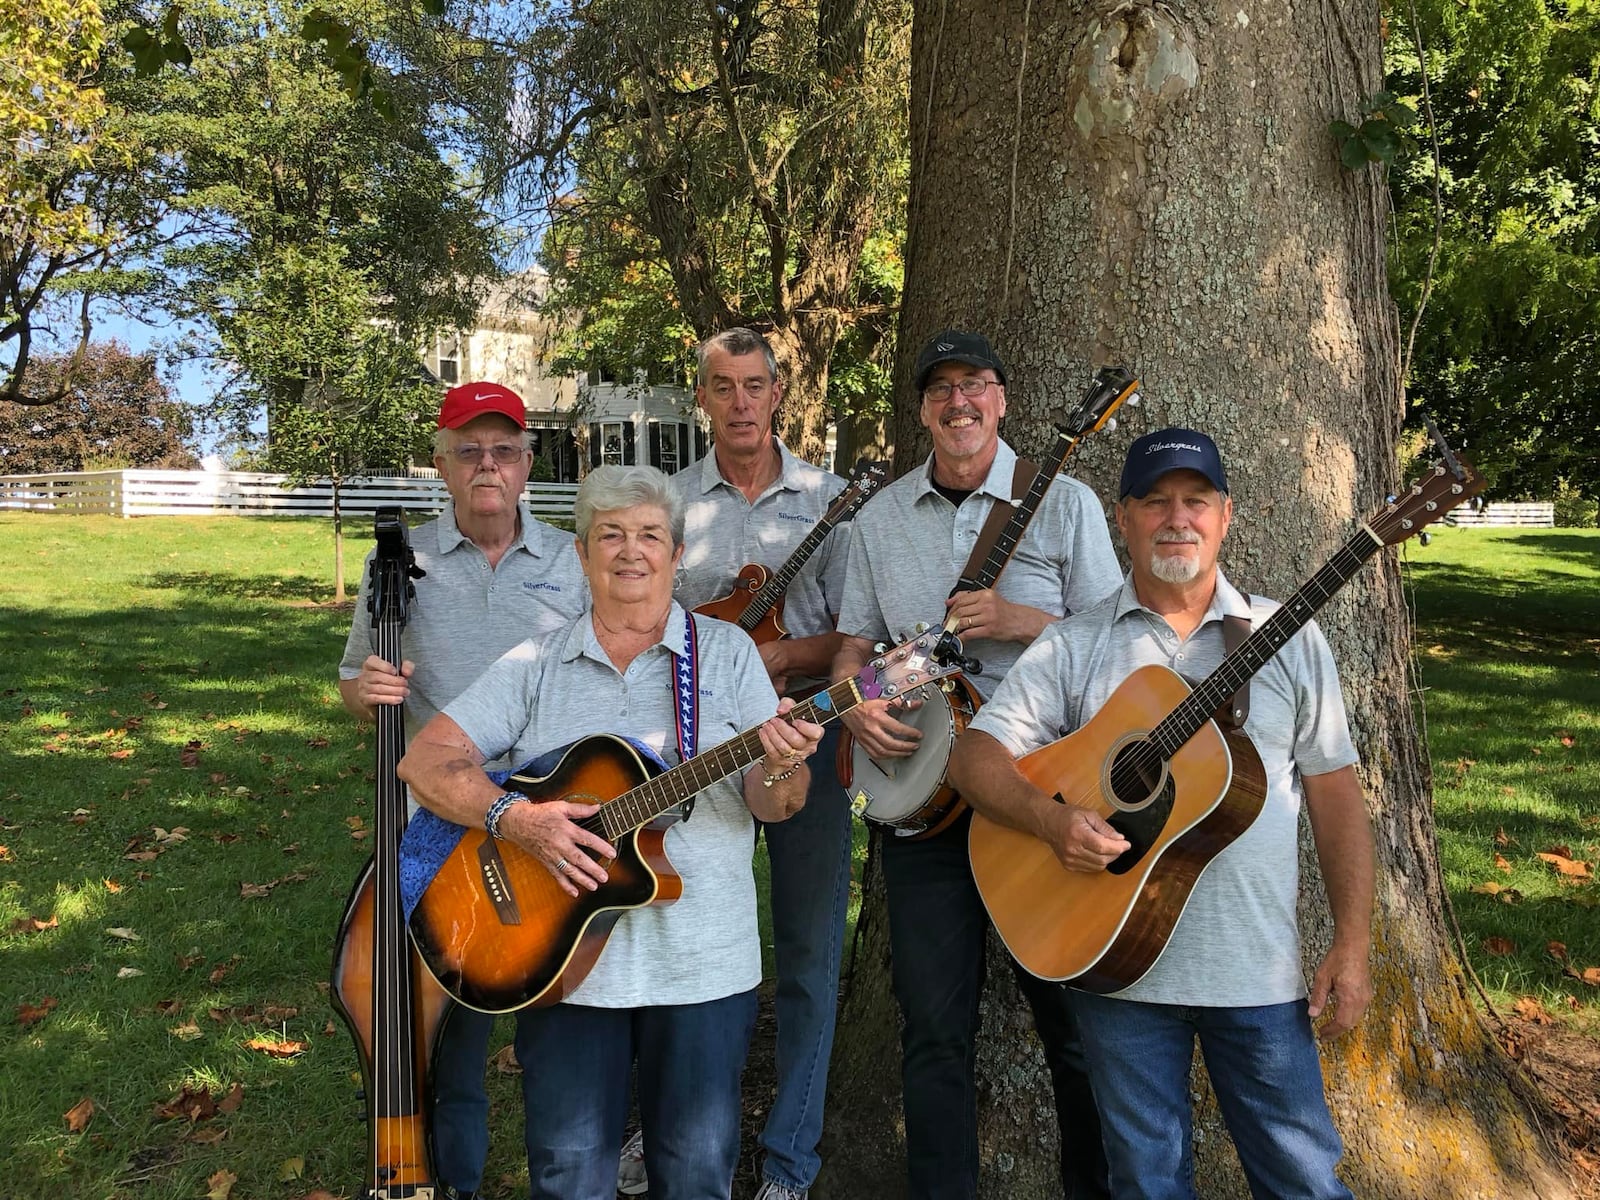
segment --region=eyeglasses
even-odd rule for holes
[[[469,443],[450,448],[448,453],[461,465],[477,465],[485,453],[492,457],[495,463],[502,466],[510,466],[520,461],[525,452],[524,446],[506,443],[483,446]]]
[[[974,399],[981,395],[991,386],[998,386],[998,381],[986,380],[975,377],[967,377],[955,383],[942,381],[931,384],[924,388],[922,392],[923,398],[938,403],[945,403],[957,390],[964,398]]]

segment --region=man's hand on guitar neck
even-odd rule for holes
[[[1129,842],[1097,814],[1059,802],[1025,777],[1004,745],[986,732],[970,729],[963,733],[953,748],[948,776],[951,783],[977,811],[997,822],[1029,834],[1047,844],[1065,869],[1084,872],[1100,871],[1131,847]]]
[[[963,639],[981,639],[1029,644],[1050,624],[1058,619],[1043,610],[1007,601],[991,589],[958,592],[946,600],[946,626],[954,616],[953,632]]]

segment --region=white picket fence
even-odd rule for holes
[[[1497,502],[1486,504],[1475,510],[1467,506],[1458,507],[1447,514],[1445,523],[1460,526],[1516,526],[1554,528],[1554,502],[1541,502]]]
[[[226,514],[332,516],[333,484],[325,480],[290,488],[284,475],[244,472],[122,470],[0,476],[0,508],[133,516]],[[378,507],[400,505],[415,513],[438,513],[449,498],[443,481],[437,478],[367,477],[344,480],[340,487],[340,511],[346,515],[372,514]],[[536,517],[571,518],[576,484],[529,483],[524,498]]]

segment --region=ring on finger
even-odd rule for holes
[[[559,859],[554,865],[554,869],[557,874],[565,874],[569,866],[568,862],[564,857]]]

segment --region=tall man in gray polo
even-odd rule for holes
[[[367,605],[371,574],[366,569],[339,673],[339,688],[344,705],[357,719],[373,721],[377,704],[401,704],[408,739],[483,674],[505,652],[526,639],[561,628],[588,606],[588,592],[571,535],[535,520],[521,499],[531,466],[522,400],[507,387],[483,382],[463,384],[447,392],[438,418],[433,460],[451,497],[441,516],[410,530],[410,543],[424,577],[417,579],[401,644],[403,663],[399,673],[377,655]],[[470,1197],[480,1185],[488,1139],[484,1070],[493,1017],[457,1007],[449,1018],[436,1060],[433,1120],[437,1174],[448,1196]]]
[[[837,1002],[838,977],[849,892],[851,819],[834,767],[839,728],[835,722],[810,760],[812,777],[804,809],[781,824],[763,826],[771,867],[771,900],[777,981],[777,1093],[760,1139],[766,1153],[757,1200],[784,1200],[805,1196],[820,1169],[819,1144]],[[695,398],[712,424],[712,453],[671,478],[686,507],[685,553],[675,597],[688,609],[728,595],[741,568],[752,562],[776,571],[812,530],[845,484],[836,476],[795,457],[773,435],[773,418],[784,394],[774,355],[764,339],[750,329],[732,328],[709,339],[699,347]],[[825,682],[840,640],[833,627],[842,586],[848,526],[835,527],[790,583],[784,598],[783,622],[789,636],[759,647],[769,676],[780,695],[803,696]]]
[[[1006,407],[1004,367],[985,336],[948,329],[931,339],[918,356],[914,374],[922,422],[933,438],[933,454],[874,498],[853,522],[839,628],[847,637],[832,671],[835,680],[849,677],[872,658],[874,642],[895,641],[918,622],[937,625],[954,615],[968,653],[983,662],[983,673],[970,680],[986,698],[1032,639],[1062,615],[1091,606],[1116,587],[1120,577],[1101,505],[1089,488],[1069,478],[1055,479],[994,589],[950,594],[996,501],[1012,499],[1016,454],[998,435]],[[937,836],[913,842],[886,832],[882,840],[894,989],[902,1014],[902,1072],[910,1191],[918,1199],[977,1196],[978,1164],[975,1059],[988,921],[965,855],[969,820],[964,817]],[[1067,1196],[1103,1195],[1098,1126],[1064,990],[1018,973],[1051,1068],[1061,1138],[1063,1190]],[[876,758],[906,757],[916,750],[921,732],[899,720],[889,701],[873,699],[843,717],[861,747]]]
[[[1190,1072],[1196,1038],[1254,1196],[1350,1197],[1333,1170],[1343,1150],[1327,1109],[1310,1019],[1324,1017],[1320,1035],[1334,1037],[1355,1025],[1372,996],[1368,959],[1374,880],[1372,838],[1333,658],[1314,621],[1300,630],[1253,676],[1244,731],[1259,753],[1267,783],[1266,802],[1253,824],[1205,867],[1165,949],[1142,978],[1111,996],[1072,992],[1101,1117],[1115,1196],[1189,1200],[1192,1196]],[[1097,605],[1051,627],[1020,659],[955,747],[951,774],[971,803],[991,818],[1040,837],[1068,870],[1098,873],[1131,845],[1095,812],[1058,803],[1025,778],[1012,760],[1085,725],[1134,669],[1155,663],[1197,680],[1211,674],[1224,658],[1223,618],[1240,616],[1259,628],[1280,606],[1234,590],[1216,564],[1234,510],[1220,456],[1207,434],[1168,428],[1137,439],[1129,449],[1115,512],[1132,563],[1126,582]],[[1297,928],[1298,816],[1303,801],[1307,809],[1334,921],[1334,944],[1317,968],[1307,997]]]

